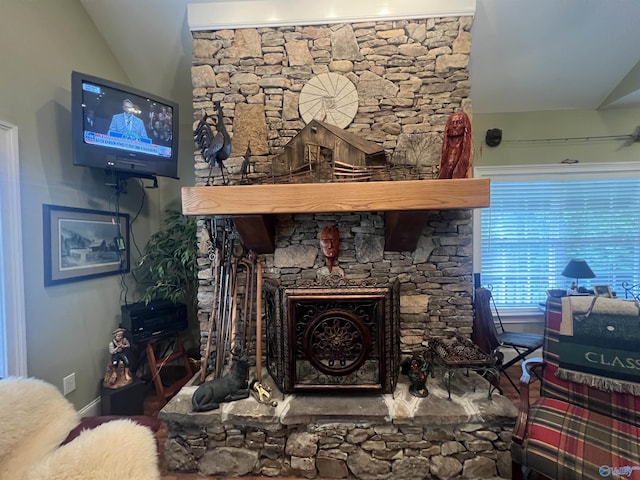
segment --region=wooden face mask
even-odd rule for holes
[[[336,226],[327,226],[321,231],[320,242],[322,252],[327,260],[327,267],[331,273],[334,261],[337,257],[339,248],[339,232]]]

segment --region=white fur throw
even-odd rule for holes
[[[152,430],[128,420],[115,420],[103,424],[93,429],[83,431],[77,438],[54,451],[28,472],[26,480],[83,480],[87,479],[106,480],[158,480],[160,476],[157,464],[157,454],[156,441]]]
[[[91,430],[84,431],[70,443],[60,446],[71,430],[79,424],[80,417],[71,403],[67,401],[57,388],[41,380],[30,378],[9,378],[0,381],[0,480],[70,480],[83,479],[108,480],[115,479],[142,480],[156,480],[160,478],[157,462],[156,440],[150,429],[127,420],[119,420],[105,423]]]

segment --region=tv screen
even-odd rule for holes
[[[172,101],[117,83],[77,72],[72,72],[72,128],[74,165],[101,168],[108,172],[115,172],[134,177],[150,177],[159,176],[177,178],[178,142],[178,105]]]

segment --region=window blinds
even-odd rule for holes
[[[597,276],[592,279],[578,279],[578,285],[589,288],[593,285],[609,285],[614,292],[623,297],[622,282],[640,284],[640,178],[595,178],[575,179],[564,177],[558,180],[532,178],[507,181],[491,175],[491,208],[481,210],[481,280],[483,285],[490,285],[497,305],[506,308],[536,307],[546,300],[546,290],[554,288],[566,290],[574,280],[559,275],[571,258],[584,258]]]

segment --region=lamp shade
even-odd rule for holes
[[[581,259],[571,259],[562,272],[561,275],[565,277],[578,279],[585,278],[593,278],[596,276],[589,266],[585,260]]]

